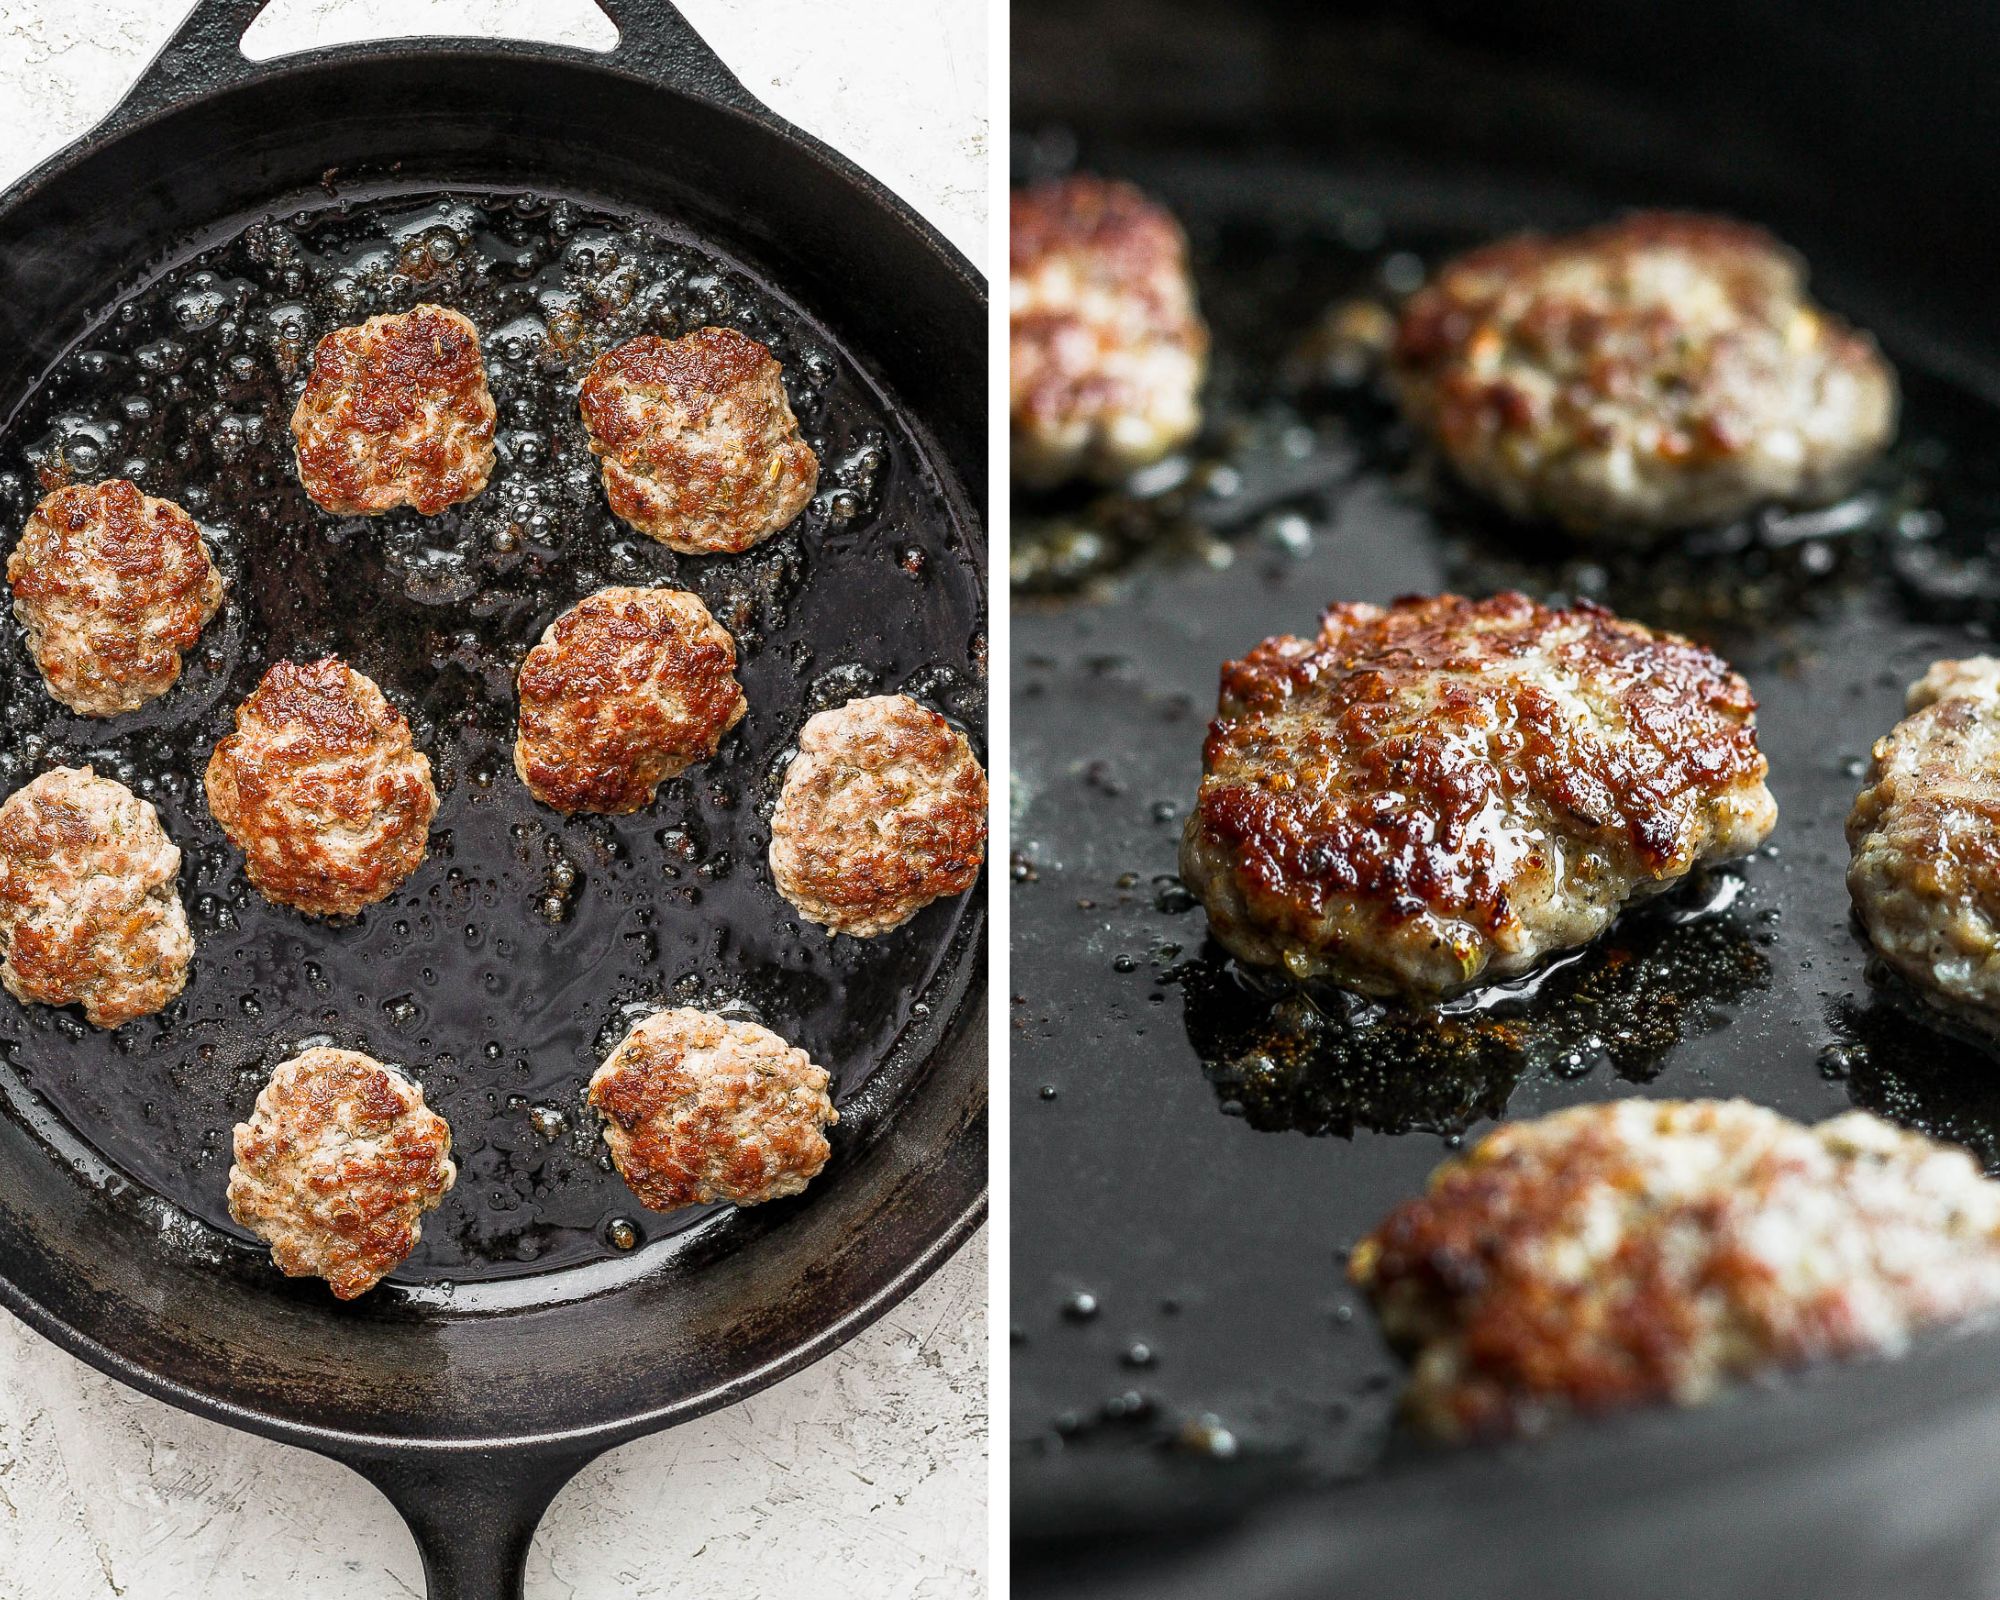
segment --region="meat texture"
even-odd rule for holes
[[[267,899],[320,917],[350,916],[392,894],[423,861],[438,800],[427,756],[414,748],[408,723],[372,680],[330,656],[311,663],[277,662],[235,714],[235,731],[216,746],[206,772],[206,794],[216,821],[245,855],[248,879]]]
[[[671,341],[647,334],[618,346],[595,360],[581,386],[580,405],[591,448],[601,459],[604,488],[612,509],[622,520],[675,551],[694,554],[742,552],[783,529],[803,511],[816,491],[818,458],[804,441],[783,384],[781,367],[766,346],[730,328],[708,326]]]
[[[797,755],[788,767],[772,823],[771,867],[778,889],[804,916],[834,932],[872,938],[901,925],[934,900],[966,892],[976,880],[985,854],[987,780],[965,737],[939,714],[900,694],[858,699],[811,717],[800,734]]]
[[[1010,272],[1010,390],[1012,473],[1017,480],[1040,488],[1074,478],[1115,480],[1185,444],[1201,427],[1199,392],[1206,371],[1209,337],[1196,307],[1185,236],[1170,214],[1129,184],[1083,175],[1014,192],[1011,203]]]
[[[0,803],[0,983],[22,1003],[80,1004],[92,1025],[109,1029],[164,1008],[182,992],[195,944],[176,885],[182,856],[163,829],[154,807],[121,784],[84,769],[53,768]]]
[[[588,596],[551,624],[524,662],[518,677],[519,710],[515,758],[516,772],[538,800],[562,812],[631,813],[650,805],[658,785],[709,759],[748,708],[737,679],[735,643],[697,596],[681,590],[613,587]]]
[[[1871,339],[1810,301],[1800,260],[1758,229],[1711,217],[1646,212],[1566,236],[1523,235],[1478,249],[1447,264],[1405,304],[1393,350],[1392,377],[1405,410],[1463,481],[1518,517],[1553,519],[1585,534],[1643,533],[1731,519],[1765,502],[1820,502],[1841,494],[1894,434],[1897,406],[1895,375]]]
[[[14,613],[26,632],[29,651],[54,698],[81,715],[106,718],[133,711],[166,693],[179,680],[184,659],[223,602],[224,582],[196,523],[174,502],[146,495],[123,479],[57,489],[39,503],[6,563]]]
[[[685,1008],[660,1012],[635,1026],[592,1077],[588,1100],[605,1118],[605,1138],[621,1175],[646,1207],[660,1212],[718,1200],[746,1206],[798,1194],[825,1165],[831,1151],[823,1130],[840,1120],[827,1093],[829,1074],[777,1035],[756,1024]]]
[[[1965,1153],[1858,1111],[1809,1127],[1743,1101],[1617,1099],[1502,1127],[1436,1171],[1425,1194],[1398,1207],[1352,1254],[1349,1271],[1412,1366],[1404,1410],[1422,1430],[1449,1438],[1528,1432],[1566,1414],[1593,1414],[1649,1402],[1703,1403],[1737,1382],[1818,1361],[1899,1353],[1920,1330],[1989,1311],[2000,1301],[2000,1191]]]
[[[1701,864],[1747,854],[1775,824],[1748,684],[1708,650],[1583,603],[1561,610],[1505,593],[1480,601],[1450,595],[1330,608],[1317,638],[1274,637],[1223,669],[1219,709],[1205,744],[1203,784],[1182,838],[1182,878],[1206,904],[1214,936],[1240,959],[1380,995],[1436,997],[1525,972],[1550,954],[1593,940],[1628,902],[1666,889]]]

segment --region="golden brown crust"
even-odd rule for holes
[[[622,1177],[646,1206],[659,1212],[717,1200],[751,1204],[800,1193],[825,1164],[831,1151],[822,1129],[839,1121],[826,1091],[830,1076],[801,1051],[761,1026],[690,1009],[659,1013],[636,1026],[592,1078],[588,1098],[606,1119],[606,1138]]]
[[[710,758],[748,708],[735,672],[735,643],[696,596],[683,590],[617,588],[587,596],[553,623],[524,661],[518,678],[519,714],[515,770],[537,799],[563,812],[630,813],[649,805],[659,784]]]
[[[236,731],[218,744],[207,767],[206,787],[211,813],[245,855],[249,880],[267,898],[317,916],[348,916],[388,896],[422,863],[438,801],[427,758],[412,745],[408,723],[368,678],[331,656],[309,664],[277,662],[236,713]]]
[[[1209,337],[1195,309],[1185,236],[1169,214],[1129,184],[1082,174],[1013,192],[1010,201],[1010,401],[1014,476],[1041,485],[1071,476],[1116,477],[1182,444],[1200,426],[1196,395],[1205,367]]]
[[[782,383],[782,369],[765,346],[732,329],[706,326],[673,341],[644,335],[609,350],[592,364],[580,389],[580,408],[593,452],[601,457],[605,491],[615,515],[670,548],[687,553],[737,553],[784,528],[806,507],[818,483],[818,459],[802,439]]]
[[[1390,1339],[1414,1358],[1406,1409],[1421,1428],[1448,1437],[1519,1432],[1559,1412],[1593,1413],[1651,1401],[1705,1401],[1725,1384],[1772,1368],[1899,1349],[1916,1330],[2000,1303],[2000,1188],[1982,1177],[1966,1154],[1857,1111],[1809,1129],[1744,1101],[1649,1101],[1625,1099],[1504,1126],[1435,1171],[1425,1194],[1400,1206],[1352,1253],[1350,1275],[1371,1297]]]
[[[789,766],[773,819],[770,858],[776,886],[804,915],[836,932],[871,938],[900,925],[936,899],[963,893],[976,882],[985,854],[987,780],[964,735],[940,715],[903,695],[861,698],[812,717],[800,734],[798,755]]]
[[[82,1005],[91,1024],[110,1029],[166,1007],[184,988],[194,940],[176,888],[181,855],[162,829],[153,806],[88,767],[47,771],[0,804],[0,984],[22,1002]]]
[[[1476,602],[1451,595],[1331,607],[1315,640],[1278,636],[1223,668],[1219,711],[1204,748],[1204,780],[1183,848],[1184,874],[1206,900],[1216,935],[1244,958],[1377,991],[1448,992],[1478,978],[1523,970],[1548,949],[1594,937],[1632,891],[1682,877],[1699,859],[1747,852],[1774,821],[1748,684],[1705,648],[1616,618],[1588,602],[1560,612],[1512,592]]]
[[[172,501],[146,496],[131,482],[121,479],[57,489],[41,500],[6,563],[15,612],[26,631],[29,650],[55,698],[81,714],[106,717],[134,710],[169,690],[180,676],[183,658],[220,606],[225,588],[195,521]]]
[[[418,1242],[422,1216],[437,1205],[456,1179],[448,1124],[425,1105],[421,1089],[362,1053],[317,1047],[279,1066],[259,1096],[252,1117],[234,1128],[234,1156],[227,1196],[231,1217],[270,1243],[274,1261],[286,1275],[326,1278],[335,1296],[346,1301],[364,1293],[406,1258]]]
[[[1974,658],[1935,663],[1909,694],[1909,714],[1873,746],[1872,768],[1846,824],[1852,854],[1847,879],[1855,907],[1878,953],[1916,987],[1951,1006],[1966,1008],[1990,1025],[2000,1017],[2000,660]]]
[[[475,327],[461,313],[422,303],[407,313],[381,316],[328,333],[315,348],[310,377],[292,418],[299,474],[308,495],[324,510],[337,514],[377,514],[405,504],[432,516],[483,491],[493,467],[496,408],[490,393]]]
[[[1582,531],[1617,525],[1658,528],[1725,519],[1770,499],[1820,500],[1840,492],[1894,431],[1894,377],[1872,341],[1808,301],[1799,260],[1759,229],[1708,216],[1644,213],[1565,236],[1523,235],[1477,249],[1449,263],[1403,308],[1391,366],[1405,406],[1464,479],[1518,515],[1553,516]]]

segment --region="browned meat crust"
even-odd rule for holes
[[[319,916],[348,916],[388,896],[422,863],[438,801],[427,758],[414,748],[407,721],[371,680],[332,657],[307,664],[277,662],[236,713],[236,731],[217,744],[206,771],[206,790],[212,815],[245,855],[249,880],[268,899]]]
[[[690,1009],[662,1011],[636,1026],[592,1078],[588,1098],[606,1119],[605,1136],[621,1175],[644,1204],[659,1212],[717,1200],[746,1205],[798,1194],[826,1163],[831,1149],[822,1129],[840,1120],[826,1092],[830,1075],[799,1050],[761,1026]]]
[[[629,813],[649,805],[659,784],[708,759],[748,709],[735,673],[735,643],[694,594],[670,589],[609,588],[581,600],[547,629],[521,667],[515,769],[536,798],[562,812]]]
[[[6,563],[15,613],[26,630],[28,647],[56,700],[85,715],[107,717],[131,711],[167,692],[181,675],[183,658],[221,605],[225,585],[194,520],[174,502],[144,495],[128,480],[59,488],[40,502]]]
[[[1859,916],[1879,954],[1920,990],[1990,1028],[2000,1021],[2000,660],[1979,657],[1935,663],[1908,694],[1908,715],[1875,745],[1867,785],[1858,796],[1846,826],[1851,855],[1847,881]]]
[[[81,1004],[91,1024],[109,1029],[166,1007],[184,988],[194,942],[176,886],[181,855],[161,827],[155,809],[123,786],[86,768],[47,771],[0,804],[0,984],[24,1003]]]
[[[419,1240],[422,1216],[437,1205],[456,1179],[449,1126],[424,1104],[422,1089],[362,1053],[317,1047],[279,1066],[259,1095],[252,1117],[235,1127],[227,1199],[232,1218],[270,1243],[274,1262],[289,1276],[322,1276],[338,1299],[353,1299],[371,1288],[408,1256]]]
[[[1650,1401],[1702,1402],[1735,1380],[1811,1361],[1897,1352],[1919,1330],[2000,1304],[2000,1186],[1983,1178],[1968,1155],[1858,1111],[1809,1128],[1742,1101],[1661,1102],[1625,1099],[1504,1126],[1437,1170],[1425,1194],[1400,1206],[1352,1254],[1351,1276],[1372,1298],[1386,1334],[1413,1359],[1405,1411],[1426,1431],[1449,1437],[1524,1432],[1563,1412],[1593,1413]]]
[[[1553,517],[1580,531],[1665,528],[1728,519],[1766,501],[1818,501],[1839,494],[1894,433],[1895,377],[1872,341],[1809,301],[1801,262],[1760,230],[1713,217],[1641,213],[1567,236],[1522,235],[1476,250],[1449,263],[1406,304],[1393,353],[1392,372],[1405,407],[1463,479],[1516,515]]]
[[[496,408],[489,390],[476,328],[463,314],[422,303],[408,313],[381,316],[326,334],[314,352],[310,377],[292,418],[299,472],[307,494],[324,510],[337,514],[377,514],[405,504],[432,516],[483,491],[493,468]]]
[[[783,386],[781,367],[765,346],[732,329],[708,326],[675,340],[641,335],[596,359],[581,385],[580,404],[592,451],[601,457],[604,486],[611,508],[620,518],[668,547],[686,553],[739,553],[790,524],[809,503],[818,481],[818,460],[801,435]]]
[[[1171,216],[1129,184],[1082,175],[1012,193],[1010,209],[1010,398],[1014,476],[1030,484],[1049,484],[1074,476],[1115,478],[1165,454],[1191,437],[1201,424],[1197,396],[1206,365],[1208,334],[1196,311],[1185,237]]]
[[[965,737],[939,714],[902,695],[861,698],[808,719],[787,774],[773,819],[770,858],[776,886],[805,916],[837,933],[869,938],[898,927],[935,899],[963,893],[976,881],[985,853],[987,780]]]
[[[1747,684],[1707,650],[1583,604],[1557,611],[1513,593],[1476,601],[1450,595],[1330,608],[1316,640],[1276,637],[1223,669],[1219,711],[1204,748],[1204,781],[1183,841],[1183,876],[1207,904],[1214,934],[1243,959],[1380,993],[1440,994],[1527,969],[1546,953],[1595,938],[1629,898],[1670,885],[1700,861],[1745,854],[1775,822]]]

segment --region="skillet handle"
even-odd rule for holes
[[[240,42],[270,0],[197,0],[197,5],[106,120],[106,127],[127,125],[181,102],[254,78],[273,64],[253,62],[243,54]],[[592,57],[611,69],[628,71],[669,88],[771,121],[773,115],[741,83],[669,0],[592,0],[618,29],[619,42],[610,53]]]
[[[619,30],[619,43],[609,58],[612,64],[643,74],[662,85],[769,120],[773,115],[740,81],[670,0],[593,0]]]
[[[341,1458],[381,1490],[409,1526],[422,1558],[428,1600],[523,1600],[525,1567],[533,1535],[546,1509],[563,1486],[599,1452],[594,1450],[556,1456],[470,1450],[445,1456]]]

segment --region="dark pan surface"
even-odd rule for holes
[[[0,1007],[0,1049],[13,1093],[54,1115],[178,1249],[265,1292],[323,1300],[323,1284],[284,1281],[223,1206],[231,1133],[272,1067],[310,1041],[338,1043],[408,1066],[452,1126],[460,1176],[418,1249],[362,1314],[394,1315],[403,1302],[461,1311],[556,1296],[546,1276],[698,1229],[722,1208],[648,1214],[611,1170],[583,1094],[590,1071],[635,1019],[664,1004],[695,1004],[764,1022],[829,1066],[848,1118],[836,1139],[866,1140],[885,1107],[854,1099],[926,1005],[924,993],[967,948],[971,900],[939,904],[882,940],[833,940],[795,915],[768,880],[768,818],[797,730],[811,712],[864,693],[906,690],[980,734],[984,697],[982,581],[972,540],[919,441],[852,351],[766,281],[671,222],[547,192],[448,192],[378,185],[315,195],[221,226],[166,270],[121,294],[13,413],[0,437],[0,525],[16,531],[46,483],[121,475],[186,505],[207,530],[231,585],[228,601],[174,692],[137,715],[104,723],[69,715],[45,693],[11,616],[0,622],[0,792],[53,765],[91,763],[153,800],[184,855],[182,886],[198,940],[190,990],[163,1014],[107,1035],[50,1008]],[[199,774],[237,706],[272,661],[334,652],[377,679],[433,760],[442,800],[427,861],[394,897],[346,923],[316,922],[262,900],[205,808]],[[575,407],[576,381],[596,353],[639,332],[680,333],[709,321],[736,325],[773,348],[822,471],[820,495],[792,528],[741,557],[679,557],[617,523],[605,505]],[[515,669],[543,628],[578,597],[612,583],[693,588],[736,637],[750,713],[718,753],[633,817],[563,819],[534,802],[511,770]],[[329,329],[423,299],[462,309],[479,327],[500,417],[498,467],[485,493],[441,517],[328,518],[299,489],[287,423],[313,343]]]
[[[1985,649],[1997,586],[1987,551],[2000,501],[1996,389],[1926,328],[1920,283],[1875,276],[1811,208],[1682,174],[1593,183],[1584,160],[1560,178],[1500,177],[1474,159],[1377,159],[1343,147],[1298,157],[1244,140],[1083,136],[1082,164],[1135,177],[1188,223],[1217,350],[1210,425],[1180,486],[1163,470],[1138,495],[1016,503],[1013,1071],[1014,1457],[1018,1531],[1029,1541],[1148,1536],[1026,1571],[1045,1587],[1175,1550],[1192,1531],[1299,1488],[1388,1478],[1351,1512],[1356,1530],[1440,1531],[1451,1506],[1496,1493],[1468,1460],[1413,1449],[1392,1424],[1401,1371],[1344,1278],[1345,1251],[1457,1144],[1494,1121],[1615,1095],[1741,1095],[1809,1120],[1862,1104],[2000,1158],[1991,1055],[1930,1026],[1875,980],[1849,920],[1842,829],[1870,743],[1899,717],[1904,687],[1935,657]],[[1751,679],[1782,817],[1766,850],[1638,917],[1539,983],[1441,1018],[1400,1016],[1266,990],[1229,967],[1173,873],[1221,662],[1274,632],[1310,632],[1329,601],[1513,586],[1541,595],[1590,595],[1642,620],[1691,632],[1719,649]],[[1769,518],[1652,559],[1580,551],[1495,519],[1430,479],[1387,408],[1364,388],[1296,382],[1295,345],[1327,305],[1402,285],[1441,254],[1521,225],[1565,226],[1661,200],[1739,209],[1808,249],[1822,298],[1879,331],[1906,384],[1903,441],[1861,494],[1822,517]],[[1640,1419],[1626,1429],[1657,1461],[1696,1471],[1731,1414]],[[1071,159],[1080,141],[1060,127],[1030,143],[1027,166]],[[1247,1539],[1208,1582],[1278,1571]],[[1836,1415],[1850,1373],[1796,1387]],[[1292,1531],[1348,1527],[1332,1500],[1301,1514]],[[1561,1491],[1545,1481],[1518,1497],[1546,1517]],[[1777,1449],[1809,1403],[1786,1406],[1765,1445]],[[1613,1472],[1638,1458],[1603,1447]]]

